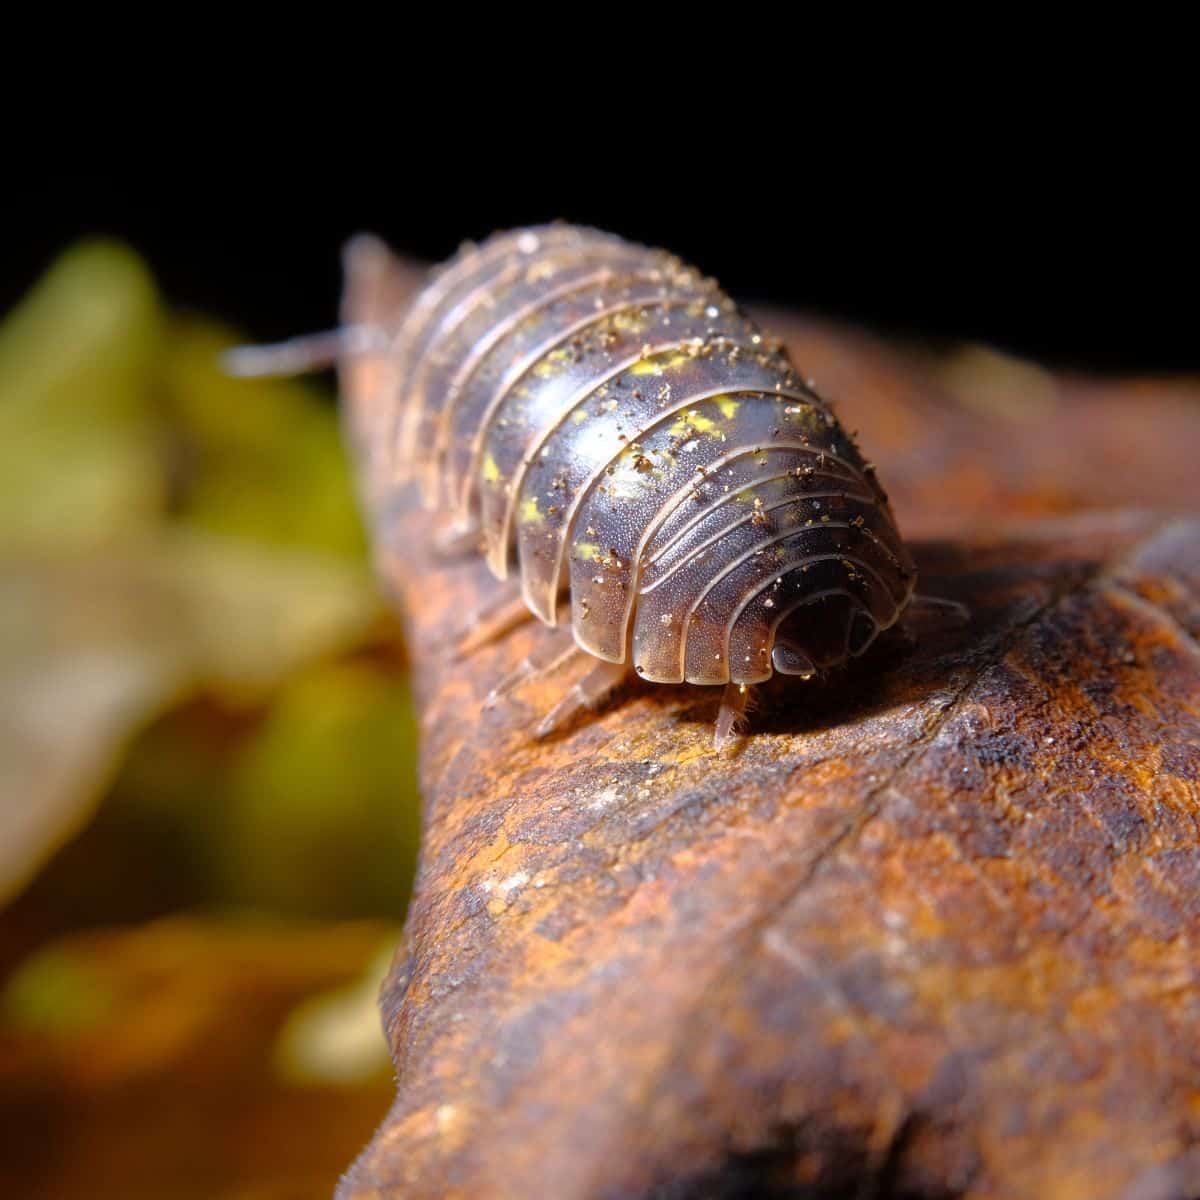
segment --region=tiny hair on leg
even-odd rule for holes
[[[717,718],[714,728],[713,743],[714,750],[719,751],[734,743],[739,739],[751,698],[751,689],[749,685],[731,682],[724,687]]]

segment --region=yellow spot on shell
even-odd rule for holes
[[[679,415],[670,428],[669,433],[675,437],[685,437],[695,432],[704,433],[713,433],[717,427],[717,421],[693,410],[687,410]]]
[[[527,524],[541,524],[545,519],[539,509],[537,497],[530,497],[522,503],[520,511],[520,520]]]
[[[560,348],[552,351],[541,359],[533,368],[533,374],[543,378],[553,374],[566,364],[572,360],[573,356],[569,349]]]
[[[482,470],[482,476],[485,482],[490,483],[494,483],[499,481],[501,477],[501,472],[492,454],[488,453],[483,463]]]
[[[648,357],[643,359],[630,368],[630,373],[640,376],[661,374],[665,371],[689,362],[693,356],[683,351],[677,351],[672,353]]]
[[[573,554],[582,561],[588,562],[595,561],[600,553],[598,545],[594,543],[586,542],[580,542],[575,544]]]
[[[590,415],[586,408],[581,407],[575,410],[572,414],[572,419],[576,424],[580,424],[587,419]]]
[[[715,404],[726,419],[732,419],[740,407],[741,402],[729,396],[721,396],[715,398]]]
[[[814,429],[819,425],[818,412],[813,406],[807,404],[801,405],[792,404],[784,408],[784,419],[805,428]]]

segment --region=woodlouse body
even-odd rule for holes
[[[881,487],[826,403],[716,285],[670,256],[593,230],[559,225],[503,233],[465,250],[436,272],[395,328],[385,330],[383,382],[349,414],[359,448],[396,488],[416,486],[430,509],[448,510],[464,532],[477,531],[492,572],[502,581],[516,571],[525,605],[552,626],[565,597],[575,643],[596,659],[628,665],[650,682],[747,685],[778,671],[806,676],[861,653],[900,616],[912,594],[916,575]]]

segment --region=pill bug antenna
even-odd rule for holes
[[[909,604],[913,616],[919,614],[923,611],[933,610],[945,615],[949,619],[961,625],[969,624],[972,612],[968,606],[958,601],[943,597],[914,592],[911,597]]]
[[[363,325],[347,325],[339,328],[301,336],[273,344],[236,346],[221,354],[221,366],[228,375],[241,378],[292,376],[316,372],[332,367],[341,357],[379,354],[387,349],[387,337],[384,331],[376,327]]]

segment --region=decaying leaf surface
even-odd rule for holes
[[[1197,446],[1195,398],[1152,389],[1136,413],[1178,439],[1121,441],[1128,415],[1119,403],[1084,440],[1110,446],[1120,477],[1090,481],[1075,466],[1059,472],[996,414],[956,403],[942,383],[877,347],[801,329],[799,363],[818,341],[859,394],[826,383],[895,495],[902,528],[916,530],[923,591],[970,605],[968,625],[923,618],[834,681],[768,689],[736,754],[710,749],[716,692],[631,683],[605,711],[542,744],[529,735],[554,686],[531,686],[516,703],[483,712],[484,695],[541,635],[528,625],[464,663],[449,658],[441,640],[492,585],[479,563],[438,564],[429,553],[427,519],[367,486],[382,572],[408,613],[422,728],[426,822],[420,874],[401,953],[381,999],[400,1082],[394,1111],[342,1184],[342,1197],[615,1197],[876,1196],[1177,1200],[1200,1193],[1200,931],[1200,522],[1186,515],[1116,509],[1140,498],[1197,508],[1197,480],[1182,474],[1170,496],[1160,485]],[[1088,389],[1053,382],[1040,427],[1092,413]],[[347,378],[351,400],[369,381],[365,365]],[[1097,502],[1107,510],[1025,517]],[[961,363],[953,389],[972,388]]]

